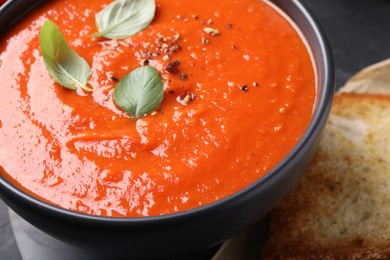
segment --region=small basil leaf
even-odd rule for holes
[[[40,47],[46,68],[53,79],[65,88],[74,89],[82,88],[83,90],[91,91],[93,90],[86,86],[88,80],[91,72],[91,70],[87,62],[76,53],[67,43],[64,37],[55,24],[48,20],[42,26],[40,34]]]
[[[150,66],[143,66],[134,70],[125,76],[116,86],[114,92],[114,101],[119,107],[132,116],[138,118],[143,116],[158,107],[162,100],[163,99],[164,91],[162,80],[156,69]]]
[[[134,35],[147,27],[152,21],[154,17],[156,8],[155,1],[153,0],[116,0],[107,6],[96,15],[96,22],[98,29],[98,33],[91,35],[94,37],[103,37],[113,39],[124,39]]]

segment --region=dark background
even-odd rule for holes
[[[349,77],[357,72],[361,69],[369,65],[390,57],[390,0],[302,0],[308,5],[320,22],[327,36],[333,52],[335,64],[336,80],[336,88],[341,87]]]
[[[318,19],[324,30],[327,36],[334,55],[336,78],[336,88],[341,87],[350,76],[367,66],[390,57],[390,0],[301,0],[308,5]],[[20,260],[21,258],[15,243],[9,222],[6,206],[0,201],[0,260]],[[3,1],[4,0],[0,0],[0,5]]]

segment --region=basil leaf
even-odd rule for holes
[[[150,66],[143,66],[134,70],[125,76],[116,86],[114,92],[114,101],[119,107],[132,116],[138,118],[143,116],[158,107],[163,98],[164,91],[164,87],[160,76],[156,69]]]
[[[91,72],[91,70],[87,62],[76,53],[67,43],[64,37],[55,24],[48,20],[42,26],[40,34],[40,47],[46,68],[53,79],[65,88],[74,89],[82,88],[83,90],[91,91],[93,90],[86,86],[88,80]]]
[[[156,8],[155,1],[153,0],[117,0],[108,5],[96,15],[96,22],[98,29],[98,33],[92,35],[92,37],[103,37],[113,39],[124,39],[134,35],[147,27],[152,21],[154,17]]]

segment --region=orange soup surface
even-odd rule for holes
[[[316,92],[313,62],[304,40],[291,22],[268,2],[256,0],[156,0],[156,17],[145,30],[125,40],[113,40],[90,37],[96,32],[95,15],[112,1],[106,0],[84,1],[50,1],[36,9],[4,35],[0,44],[0,162],[1,174],[25,191],[48,202],[70,210],[102,216],[146,216],[166,214],[192,209],[215,201],[240,190],[262,177],[288,154],[301,138],[311,119]],[[40,28],[46,20],[54,21],[71,47],[88,62],[93,70],[88,84],[92,92],[75,91],[62,87],[51,78],[45,67],[39,44]],[[164,99],[156,111],[136,120],[117,107],[112,97],[114,87],[127,73],[142,65],[150,65],[158,70],[164,82]]]

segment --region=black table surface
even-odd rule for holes
[[[313,12],[318,19],[326,34],[333,52],[335,64],[336,88],[341,87],[349,77],[363,68],[374,63],[390,57],[390,0],[303,0]],[[9,260],[18,260],[22,259],[20,255],[13,236],[7,211],[5,204],[0,199],[0,259]]]

